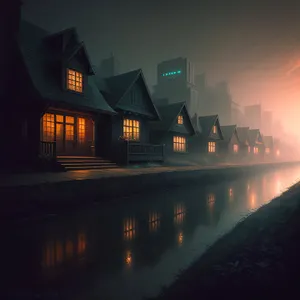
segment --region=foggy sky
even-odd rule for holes
[[[254,0],[250,1],[236,0],[212,0],[204,1],[188,0],[174,1],[154,0],[150,1],[122,0],[24,0],[23,17],[53,32],[72,26],[77,26],[80,37],[85,43],[94,65],[98,65],[101,59],[107,57],[112,51],[121,62],[121,71],[127,71],[141,67],[150,86],[156,83],[156,64],[163,60],[180,56],[184,56],[195,62],[198,73],[206,71],[209,84],[225,79],[229,81],[234,101],[244,104],[262,103],[264,109],[271,109],[293,133],[297,133],[300,126],[299,114],[300,108],[300,1]]]

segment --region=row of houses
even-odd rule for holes
[[[175,157],[183,159],[209,160],[213,162],[217,160],[244,159],[249,156],[259,159],[273,156],[275,149],[271,137],[263,137],[259,129],[239,128],[235,126],[221,126],[218,116],[189,116],[184,99],[181,103],[168,104],[167,100],[153,101],[141,69],[103,79],[97,78],[84,43],[79,39],[76,29],[72,28],[52,34],[28,22],[22,20],[8,58],[10,62],[5,87],[1,86],[2,120],[1,133],[6,142],[1,148],[2,166],[11,169],[43,164],[44,166],[63,165],[68,169],[111,166],[150,161],[163,162]]]

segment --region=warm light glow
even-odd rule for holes
[[[84,143],[85,141],[85,130],[86,126],[85,123],[85,119],[83,118],[78,118],[78,142],[80,143]]]
[[[125,263],[129,266],[131,266],[132,262],[132,255],[131,251],[128,250],[126,253],[125,258]]]
[[[68,69],[67,72],[67,88],[70,90],[78,92],[82,92],[83,90],[83,78],[82,73],[78,72],[74,70]]]
[[[179,115],[177,119],[177,123],[180,125],[184,124],[183,123],[183,116],[181,115]]]
[[[136,120],[126,119],[124,119],[123,122],[123,134],[124,138],[130,140],[134,140],[138,141],[140,138],[140,122]]]
[[[256,208],[256,204],[257,198],[256,200],[256,195],[253,191],[252,193],[251,191],[249,199],[249,203],[250,209],[254,209]]]
[[[183,204],[177,204],[174,208],[174,223],[178,225],[183,223],[185,214],[185,208]]]
[[[183,233],[181,230],[178,235],[178,242],[179,246],[182,245],[183,241]]]
[[[210,210],[212,210],[215,204],[215,194],[211,193],[209,195],[208,193],[207,200],[207,204]]]
[[[186,152],[186,139],[185,137],[175,136],[173,138],[173,148],[174,152]]]
[[[253,153],[256,154],[260,153],[259,152],[259,151],[258,147],[254,147],[253,149]]]
[[[231,188],[229,188],[229,196],[232,197],[233,195],[233,189]]]
[[[238,153],[239,148],[238,144],[234,144],[233,147],[233,151],[234,153]]]
[[[280,150],[277,150],[276,153],[277,156],[280,156]]]
[[[66,257],[69,258],[71,258],[74,254],[74,246],[72,241],[71,240],[67,240],[65,246]]]
[[[42,122],[42,140],[44,141],[53,142],[55,139],[55,116],[54,114],[46,113],[43,115]]]
[[[78,236],[78,254],[84,254],[86,250],[86,235],[83,233],[79,233]]]
[[[156,232],[158,230],[160,223],[160,215],[156,212],[152,212],[154,213],[149,213],[149,231],[152,232]]]
[[[216,134],[217,132],[217,126],[215,124],[213,127],[213,133]]]
[[[270,154],[270,148],[266,147],[268,148],[265,148],[265,152],[266,154]]]
[[[136,234],[136,220],[133,218],[128,218],[124,220],[124,226],[123,224],[124,232],[124,239],[127,240],[133,240]]]
[[[208,142],[208,152],[211,153],[215,153],[216,151],[216,143],[214,142]]]

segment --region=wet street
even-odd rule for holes
[[[196,259],[220,236],[227,232],[240,220],[281,193],[300,179],[300,166],[292,168],[280,169],[255,176],[226,182],[210,186],[181,187],[165,190],[155,195],[151,193],[122,199],[109,205],[99,203],[88,209],[71,215],[53,217],[38,221],[26,221],[3,229],[1,256],[3,293],[8,293],[12,299],[64,299],[82,300],[87,299],[140,299],[144,296],[155,296],[162,286],[172,283],[179,272],[187,267]]]

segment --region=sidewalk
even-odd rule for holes
[[[208,170],[229,168],[246,167],[254,164],[224,164],[226,163],[212,166],[203,166],[199,165],[185,166],[167,166],[145,167],[118,168],[98,170],[84,170],[54,173],[38,173],[18,174],[0,175],[0,187],[6,187],[29,186],[49,183],[53,183],[73,181],[91,180],[114,177],[122,177],[135,176],[144,174],[163,173],[179,171],[180,172],[185,171]],[[269,165],[274,163],[260,163],[254,165]],[[278,162],[278,164],[285,163],[290,163],[288,162]]]

